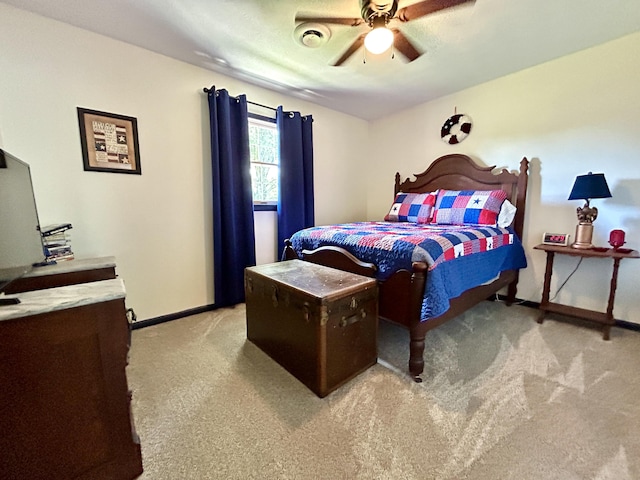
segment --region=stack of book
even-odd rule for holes
[[[71,246],[69,231],[73,226],[69,223],[65,223],[61,224],[57,224],[40,228],[43,241],[44,252],[46,257],[46,262],[54,262],[73,259],[74,255]]]

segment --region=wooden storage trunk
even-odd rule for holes
[[[374,279],[299,260],[287,261],[247,268],[245,274],[247,338],[255,344],[319,396],[323,397],[377,362],[377,283]]]

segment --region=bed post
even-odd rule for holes
[[[520,163],[520,170],[516,187],[517,191],[516,202],[515,206],[517,207],[514,223],[514,230],[522,241],[523,239],[523,234],[524,216],[526,201],[528,178],[528,170],[529,162],[525,156]]]
[[[421,314],[423,298],[426,280],[427,265],[423,262],[413,262],[413,272],[411,277],[410,310],[410,348],[409,369],[413,380],[419,383],[422,381],[421,375],[424,369],[424,353],[426,332],[419,328],[421,321]]]
[[[527,158],[524,156],[520,163],[520,170],[517,183],[517,187],[516,208],[517,206],[516,216],[514,222],[514,230],[522,242],[524,242],[523,231],[528,179],[528,170],[529,162]],[[508,284],[507,293],[506,304],[510,305],[515,302],[517,293],[517,286],[519,278],[519,271],[516,271],[514,280]]]
[[[285,239],[285,247],[282,254],[281,261],[283,261],[295,259],[299,259],[299,258],[292,246],[290,239]]]
[[[400,190],[400,179],[401,181],[400,173],[398,172],[396,172],[395,176],[394,195],[396,195]]]

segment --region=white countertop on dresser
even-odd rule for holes
[[[123,279],[111,279],[94,282],[79,284],[2,296],[0,298],[7,298],[18,297],[21,303],[0,306],[0,321],[2,321],[87,305],[126,297]]]
[[[83,259],[79,258],[71,260],[60,261],[56,264],[37,267],[32,269],[25,277],[33,277],[65,273],[95,269],[115,267],[115,257],[111,256],[106,257],[90,258]]]

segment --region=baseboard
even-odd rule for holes
[[[635,323],[622,320],[617,320],[616,318],[615,322],[615,326],[626,329],[640,332],[640,324]]]
[[[218,308],[213,304],[190,309],[175,313],[140,321],[131,322],[131,329],[133,330],[155,325],[182,318],[193,315],[215,310]],[[617,327],[635,331],[640,331],[640,324],[634,323],[623,320],[615,319],[615,326]],[[530,308],[538,309],[540,304],[537,302],[519,299],[517,297],[513,303]],[[496,300],[506,301],[508,296],[504,295],[498,294]]]
[[[190,309],[175,313],[149,319],[137,321],[131,323],[131,329],[133,330],[151,326],[186,317],[197,314],[203,313],[217,309],[218,307],[212,304],[204,306]]]
[[[540,304],[537,302],[519,299],[520,298],[516,298],[513,303],[514,304],[536,309],[538,309]],[[505,302],[507,301],[507,296],[505,295],[500,294],[496,294],[496,300],[502,301]]]
[[[634,331],[640,331],[640,324],[629,322],[624,320],[616,319],[615,322],[615,326],[621,328]],[[538,302],[523,300],[516,298],[513,304],[529,307],[530,308],[539,309],[540,303]],[[506,295],[497,294],[497,300],[504,301],[508,300]]]

